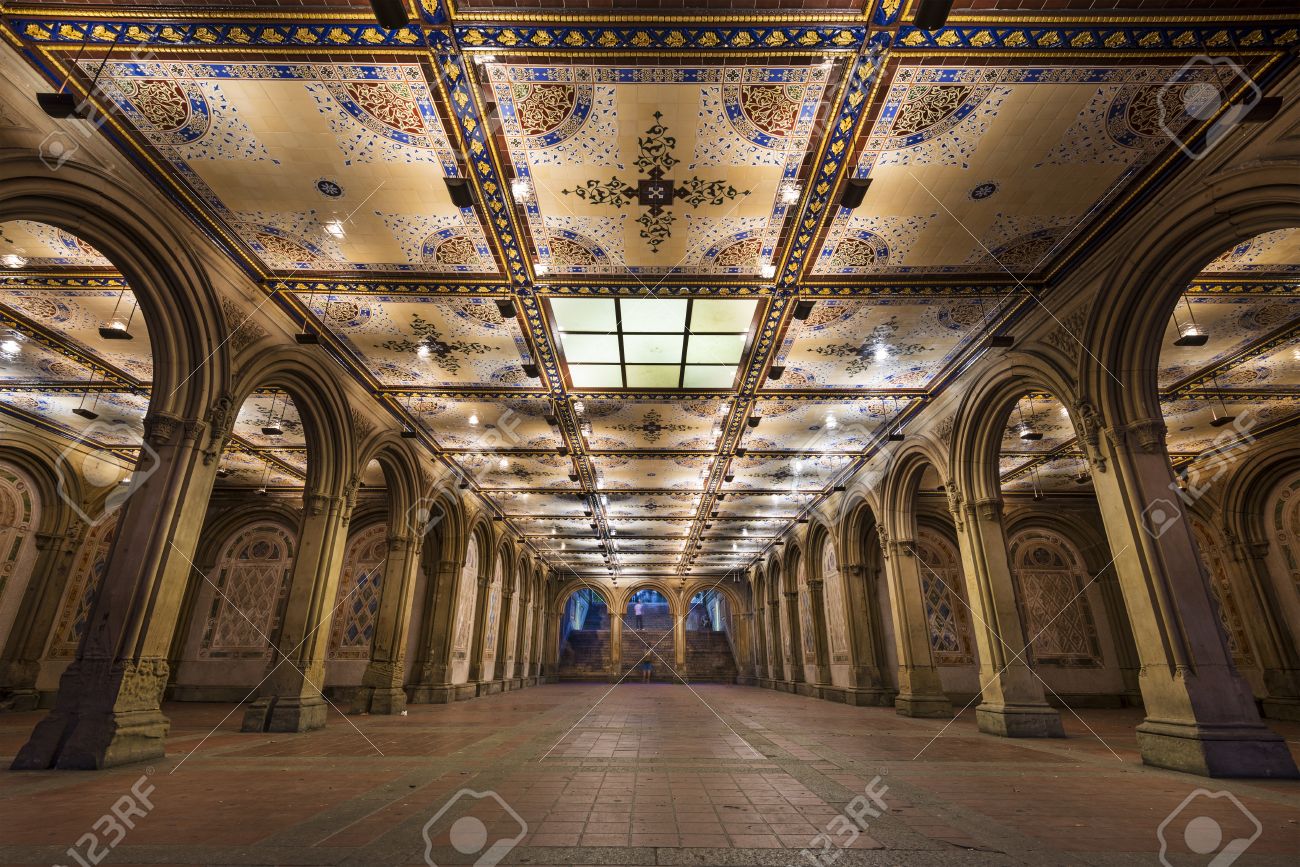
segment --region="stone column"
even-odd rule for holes
[[[783,592],[787,605],[787,629],[788,643],[791,653],[791,661],[790,670],[786,672],[786,679],[795,684],[800,684],[805,681],[804,670],[804,659],[801,630],[799,621],[800,617],[800,608],[797,590]]]
[[[494,669],[493,680],[500,683],[502,690],[509,689],[509,683],[513,675],[513,663],[508,659],[507,649],[510,619],[513,614],[514,600],[514,593],[513,582],[503,579],[501,611],[499,612],[498,633],[496,640],[496,663]]]
[[[921,569],[925,568],[917,555],[914,540],[909,539],[890,542],[881,527],[880,538],[890,596],[898,667],[898,693],[893,703],[899,715],[926,718],[948,718],[952,716],[951,704],[944,691],[939,673],[934,662],[930,626],[925,610]],[[953,598],[960,598],[954,587]]]
[[[814,629],[815,667],[815,685],[819,691],[832,685],[831,670],[829,660],[830,656],[824,593],[824,583],[823,579],[808,577],[807,582],[812,621]]]
[[[191,578],[191,561],[214,481],[220,445],[209,455],[200,445],[207,423],[154,414],[146,418],[145,441],[157,458],[142,457],[121,513],[111,555],[75,658],[63,674],[53,710],[36,727],[29,741],[20,749],[12,765],[13,769],[99,769],[163,756],[169,722],[159,708],[168,677],[167,659],[185,586]]]
[[[624,622],[624,616],[617,615],[611,610],[609,619],[610,623],[610,644],[608,661],[607,678],[611,683],[617,682],[624,674],[622,652],[622,638]]]
[[[353,713],[397,714],[406,708],[404,663],[419,559],[420,543],[405,535],[397,534],[389,537],[380,600],[371,648],[371,657],[352,708]]]
[[[35,710],[40,702],[37,684],[42,658],[58,615],[60,603],[69,582],[76,552],[81,542],[84,526],[78,522],[76,527],[64,533],[35,533],[36,554],[31,573],[5,646],[0,653],[0,686],[10,690],[12,710]]]
[[[532,613],[532,606],[531,601],[521,597],[519,601],[520,608],[518,625],[515,638],[515,662],[512,676],[517,679],[527,680],[529,673],[525,649],[528,632],[531,627]]]
[[[762,681],[769,678],[767,648],[767,630],[765,612],[765,602],[761,599],[755,597],[752,601],[753,608],[754,626],[753,631],[754,675],[762,686]]]
[[[490,576],[478,576],[475,606],[475,624],[470,653],[467,682],[476,688],[483,678],[486,647],[486,631],[488,614],[487,605],[490,594],[492,581]]]
[[[673,627],[675,650],[674,668],[684,676],[687,672],[687,633],[686,626],[687,616],[673,618]],[[683,600],[682,605],[689,612],[689,600]]]
[[[768,663],[771,680],[775,682],[785,680],[783,640],[780,618],[780,606],[778,601],[768,600],[769,615],[768,619],[770,634],[770,646],[772,650]]]
[[[980,731],[1006,737],[1064,737],[1058,712],[1046,703],[1042,683],[1029,668],[1027,641],[1021,626],[1011,573],[1000,499],[986,499],[974,504],[965,504],[956,519],[970,606],[980,659],[981,701],[975,711]]]
[[[850,682],[845,694],[846,702],[854,705],[889,706],[893,704],[893,691],[884,677],[884,648],[880,641],[882,627],[880,607],[873,585],[873,576],[864,564],[841,564],[840,574],[844,583],[845,601],[848,611],[848,630],[850,661]]]
[[[1085,418],[1085,439],[1092,452],[1093,480],[1142,665],[1141,685],[1147,719],[1137,729],[1139,747],[1145,763],[1209,776],[1294,777],[1298,772],[1285,742],[1261,723],[1250,688],[1231,661],[1189,522],[1183,516],[1183,507],[1165,448],[1163,419],[1150,419],[1117,429],[1097,429],[1090,423]]]
[[[243,732],[301,732],[324,728],[329,705],[322,694],[326,654],[351,511],[351,485],[343,497],[310,492],[304,496],[304,515],[298,550],[291,573],[289,591],[269,667],[269,674],[243,716]]]
[[[1286,620],[1284,603],[1278,598],[1276,586],[1269,571],[1268,556],[1270,543],[1268,539],[1235,540],[1230,533],[1224,532],[1229,544],[1230,557],[1227,567],[1230,571],[1229,580],[1239,591],[1237,595],[1241,605],[1241,616],[1259,659],[1266,694],[1261,700],[1264,716],[1277,719],[1300,720],[1300,661],[1297,656],[1298,629]]]
[[[460,561],[447,559],[437,563],[434,575],[429,577],[424,604],[425,608],[420,638],[417,648],[417,678],[411,689],[410,700],[414,703],[442,703],[454,701],[455,690],[451,682],[451,659],[453,635],[453,620],[456,608],[457,586],[462,565]]]

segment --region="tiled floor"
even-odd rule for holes
[[[1089,711],[1065,718],[1067,740],[1011,741],[978,734],[970,712],[953,723],[904,719],[885,709],[854,708],[752,688],[710,685],[551,685],[448,706],[414,706],[407,717],[331,718],[327,730],[305,735],[242,735],[229,705],[170,705],[173,728],[165,761],[97,773],[0,771],[0,864],[77,864],[68,846],[109,851],[103,864],[426,864],[502,863],[612,865],[1159,864],[1160,826],[1194,791],[1205,789],[1164,827],[1172,865],[1209,863],[1213,856],[1190,854],[1187,839],[1207,849],[1217,828],[1220,847],[1255,836],[1236,864],[1292,864],[1300,846],[1300,782],[1211,781],[1141,766],[1132,733],[1141,715],[1132,711]],[[0,714],[0,756],[12,756],[39,715]],[[886,811],[873,818],[860,795],[878,775]],[[151,809],[124,800],[143,773]],[[1300,753],[1300,725],[1274,725]],[[116,805],[133,827],[102,817]],[[864,828],[845,817],[846,806],[864,819]]]

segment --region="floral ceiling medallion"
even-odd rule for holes
[[[639,154],[634,164],[647,177],[637,181],[635,186],[615,176],[604,182],[594,179],[586,181],[585,185],[561,191],[567,195],[575,195],[592,204],[607,204],[620,209],[633,203],[649,209],[636,219],[641,226],[640,235],[656,254],[661,244],[671,236],[671,228],[676,219],[672,212],[665,210],[679,200],[695,209],[704,204],[719,205],[750,194],[749,190],[740,191],[725,181],[701,179],[694,175],[679,185],[664,176],[681,161],[672,155],[677,143],[676,138],[667,134],[667,127],[661,123],[662,113],[657,111],[653,115],[655,121],[638,140]]]

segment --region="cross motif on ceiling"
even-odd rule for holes
[[[607,204],[620,209],[634,202],[647,210],[636,219],[642,227],[640,235],[656,254],[663,241],[670,237],[675,217],[669,209],[677,200],[697,209],[703,204],[718,205],[751,194],[749,190],[740,191],[724,180],[704,180],[695,175],[679,184],[664,176],[681,161],[672,155],[677,143],[675,137],[667,134],[667,127],[661,123],[663,113],[656,111],[653,115],[655,121],[638,140],[639,155],[633,164],[647,177],[638,180],[635,186],[615,176],[606,181],[591,179],[581,186],[561,191],[567,195],[574,195],[593,204]]]

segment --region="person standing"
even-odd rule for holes
[[[640,664],[642,675],[642,683],[649,683],[652,677],[653,669],[652,651],[648,650],[643,657]]]
[[[643,610],[643,606],[642,602],[638,600],[634,604],[635,628],[639,630],[644,628]]]

